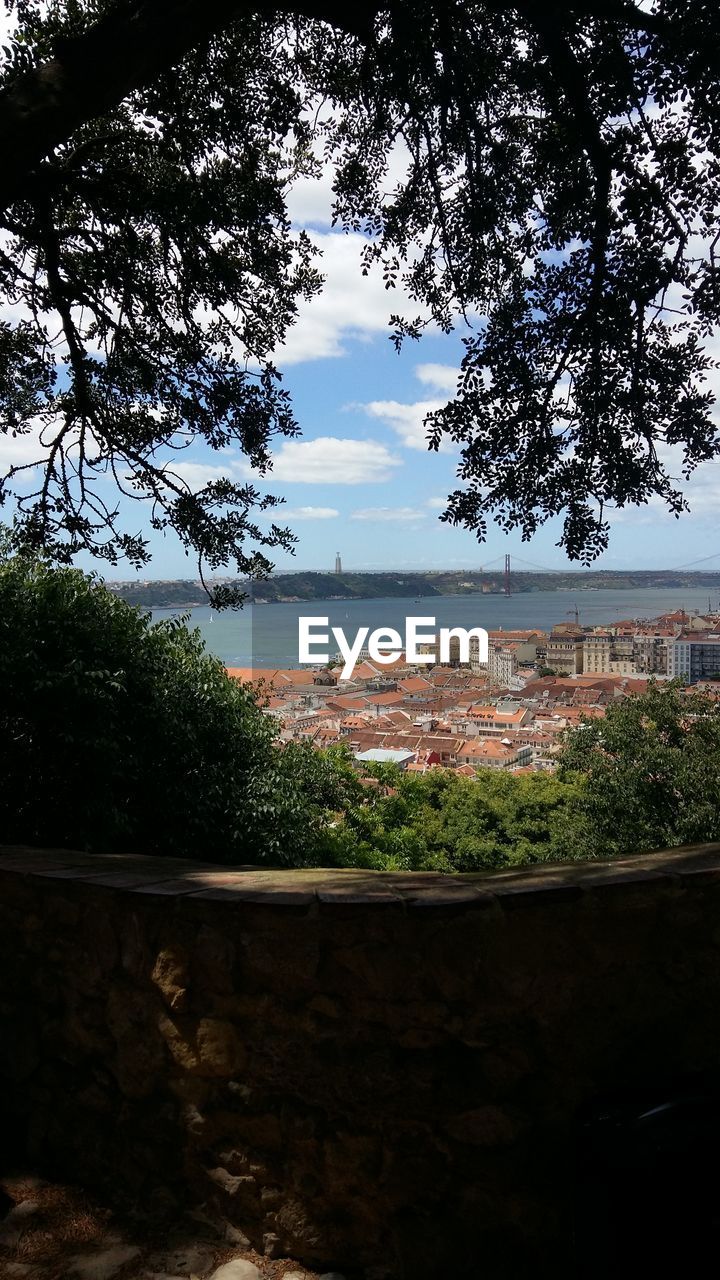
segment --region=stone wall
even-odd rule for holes
[[[0,855],[0,1071],[5,1137],[12,1131],[40,1168],[152,1203],[188,1198],[236,1225],[260,1251],[377,1275],[519,1277],[570,1274],[574,1131],[578,1109],[604,1091],[682,1072],[720,1069],[720,847],[704,847],[620,861],[461,877],[340,871],[258,872],[139,857],[91,859],[88,855],[8,849]]]

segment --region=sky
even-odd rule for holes
[[[486,544],[479,545],[474,534],[439,522],[448,493],[456,486],[457,453],[448,441],[439,453],[428,453],[422,419],[453,396],[462,352],[462,329],[448,336],[436,330],[396,352],[389,338],[389,315],[401,309],[398,291],[385,291],[380,273],[363,278],[358,266],[362,237],[332,230],[330,223],[331,186],[328,177],[301,182],[290,195],[290,213],[296,226],[306,228],[323,254],[322,269],[327,279],[322,295],[301,306],[298,321],[275,356],[303,432],[301,440],[281,442],[274,452],[274,467],[261,485],[287,502],[272,517],[292,528],[299,539],[294,555],[275,553],[276,569],[332,569],[339,551],[344,569],[497,569],[507,551],[519,567],[576,568],[556,545],[561,533],[561,519],[551,521],[528,543],[491,525]],[[694,512],[676,521],[660,504],[615,513],[609,551],[594,563],[601,568],[673,568],[707,556],[713,551],[720,486],[720,464],[707,464],[684,487]],[[142,576],[170,577],[187,572],[189,561],[169,539],[156,543],[153,565]],[[187,479],[198,483],[218,473],[219,457],[197,451],[182,463]],[[248,474],[240,457],[224,459],[234,477]]]
[[[517,567],[575,568],[557,546],[562,520],[549,521],[528,543],[491,525],[486,544],[479,544],[474,534],[439,522],[448,493],[456,486],[457,453],[447,441],[438,454],[427,452],[423,417],[453,396],[462,349],[462,329],[448,336],[430,329],[418,343],[408,341],[398,355],[389,339],[390,313],[417,314],[417,304],[403,305],[402,293],[385,290],[380,271],[363,278],[358,265],[363,238],[331,229],[330,175],[299,181],[290,193],[289,210],[295,226],[305,228],[321,251],[326,282],[321,295],[302,305],[298,320],[274,358],[291,395],[303,438],[279,443],[274,451],[274,468],[257,486],[285,499],[285,505],[266,517],[290,526],[299,539],[293,556],[279,551],[273,557],[277,569],[332,569],[339,551],[344,569],[498,569],[507,551]],[[720,462],[701,466],[691,481],[682,485],[693,511],[677,520],[659,503],[614,513],[609,550],[594,563],[600,568],[674,568],[711,556],[717,541]],[[196,567],[174,536],[154,533],[140,520],[138,504],[127,504],[127,530],[148,536],[153,559],[138,575],[123,563],[112,571],[84,556],[77,562],[115,579],[196,577]],[[175,468],[195,487],[224,473],[236,479],[248,477],[248,467],[238,452],[219,455],[200,445],[188,450]],[[29,444],[0,435],[0,472],[22,457]],[[720,568],[720,557],[707,567]],[[720,338],[713,343],[720,358]]]

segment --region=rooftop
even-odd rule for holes
[[[414,759],[415,751],[384,748],[370,748],[372,749],[357,753],[355,758],[360,762],[392,763],[399,764]]]

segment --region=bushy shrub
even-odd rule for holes
[[[358,866],[373,869],[467,871],[574,857],[606,856],[720,838],[720,702],[670,685],[609,706],[605,719],[584,722],[567,734],[558,774],[511,774],[484,769],[472,780],[445,770],[405,774],[390,766],[374,767],[374,787],[358,777],[347,749],[338,746],[322,752],[303,744],[275,745],[276,723],[262,711],[252,690],[229,678],[221,662],[206,653],[199,633],[175,619],[157,623],[78,570],[3,555],[0,545],[0,842],[93,851],[165,854],[230,864]]]
[[[380,766],[373,769],[381,786],[366,794],[365,804],[350,806],[343,822],[335,829],[335,859],[341,864],[388,870],[470,871],[528,864],[574,856],[573,817],[580,782],[574,779],[563,782],[550,773],[520,775],[480,768],[476,779],[470,779],[447,770],[431,770],[424,774],[402,772],[394,766]]]
[[[650,684],[646,693],[609,705],[604,719],[584,722],[568,734],[559,762],[561,778],[582,775],[584,780],[577,813],[577,843],[584,856],[610,856],[720,839],[720,702],[700,692],[683,690],[681,681]]]
[[[321,860],[328,810],[343,805],[349,768],[298,746],[285,753],[274,746],[275,725],[259,708],[251,691],[228,677],[221,662],[206,654],[199,634],[175,619],[153,624],[148,616],[118,599],[98,581],[77,570],[14,558],[0,564],[0,841],[105,852],[117,851],[177,855],[219,862],[303,865]]]

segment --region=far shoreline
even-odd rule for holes
[[[511,572],[507,584],[501,575],[487,575],[481,570],[466,572],[456,571],[402,572],[398,571],[332,573],[308,572],[277,573],[264,580],[238,583],[247,593],[244,608],[262,604],[350,604],[356,600],[411,600],[415,603],[446,599],[499,599],[517,595],[563,594],[596,594],[602,591],[674,590],[679,591],[701,591],[715,597],[715,605],[720,601],[720,571],[636,570],[558,570],[550,572]],[[129,604],[137,604],[155,611],[184,612],[211,607],[208,594],[199,582],[183,579],[105,582],[108,588]],[[231,578],[214,585],[227,585]]]

